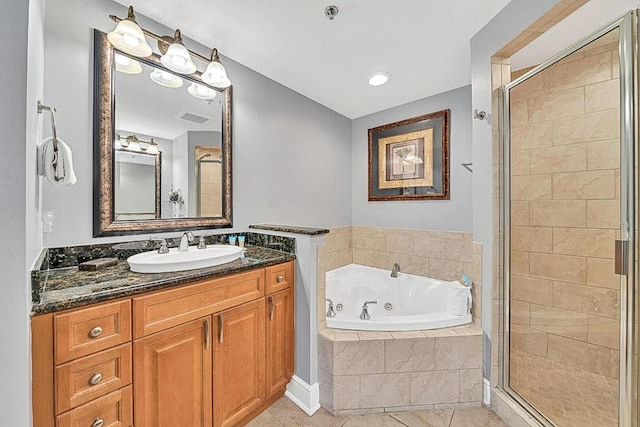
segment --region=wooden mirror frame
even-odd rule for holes
[[[231,149],[232,141],[231,133],[232,107],[232,86],[219,93],[223,96],[222,109],[222,187],[223,191],[222,216],[205,218],[171,218],[147,220],[115,220],[113,191],[115,147],[113,143],[115,131],[114,59],[115,49],[108,41],[105,34],[98,30],[94,30],[94,91],[93,114],[93,202],[94,206],[93,219],[93,237],[189,230],[232,227],[232,169]],[[154,54],[146,58],[134,58],[138,61],[162,70],[175,74],[163,66],[158,55]],[[180,75],[184,79],[203,84],[200,71],[190,75]]]

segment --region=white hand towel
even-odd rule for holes
[[[453,281],[449,287],[448,292],[446,308],[448,314],[456,316],[462,316],[470,313],[472,301],[471,288],[464,286],[457,281]]]
[[[76,183],[77,179],[73,170],[72,153],[68,145],[58,138],[57,142],[58,148],[57,154],[54,150],[54,145],[53,138],[49,137],[42,141],[37,150],[38,159],[37,164],[37,171],[39,175],[46,177],[49,182],[53,185],[59,186],[64,185],[72,185]]]

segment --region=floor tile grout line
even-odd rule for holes
[[[448,427],[451,427],[451,424],[456,410],[454,409],[451,414],[450,421],[449,419]]]
[[[395,416],[391,413],[387,414],[392,418],[397,421],[403,425],[407,427],[411,427],[409,425],[405,423],[401,420]]]

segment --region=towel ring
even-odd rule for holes
[[[58,147],[57,130],[56,125],[55,112],[57,111],[55,107],[45,105],[40,101],[38,101],[37,104],[38,109],[38,113],[41,114],[45,111],[49,111],[51,114],[51,122],[53,138],[54,148],[54,152],[58,152]]]

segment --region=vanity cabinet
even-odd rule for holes
[[[89,426],[171,426],[228,426],[244,424],[281,396],[293,374],[293,325],[294,263],[286,263],[148,293],[71,310],[32,317],[33,417],[37,427]]]

